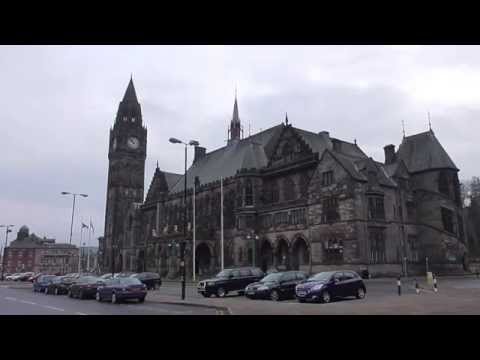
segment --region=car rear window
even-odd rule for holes
[[[120,278],[118,279],[122,285],[138,285],[142,284],[141,281],[135,278]]]

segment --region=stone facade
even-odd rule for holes
[[[397,152],[392,144],[385,147],[385,163],[380,163],[367,156],[358,145],[331,137],[328,132],[314,133],[293,127],[288,121],[246,138],[241,138],[238,104],[236,98],[227,146],[208,153],[204,148],[196,147],[193,163],[187,171],[186,232],[186,260],[187,274],[192,275],[193,193],[195,189],[196,251],[196,271],[201,276],[213,273],[220,268],[221,208],[221,181],[223,185],[224,266],[256,265],[266,270],[273,267],[314,272],[335,268],[368,269],[374,274],[392,274],[423,272],[427,266],[436,272],[462,270],[466,253],[462,209],[459,199],[458,170],[431,130],[404,138]],[[172,278],[180,275],[180,244],[184,238],[184,179],[182,175],[161,171],[158,164],[145,200],[131,197],[128,204],[120,201],[107,205],[106,228],[111,230],[110,207],[117,206],[122,215],[118,217],[119,230],[114,241],[121,245],[115,253],[116,271],[155,271]],[[103,248],[105,270],[109,271],[112,263],[107,260],[111,249],[107,229]],[[137,170],[143,177],[143,167]],[[144,192],[138,183],[139,194]]]

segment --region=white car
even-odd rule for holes
[[[7,280],[13,280],[13,278],[21,274],[18,273],[14,273],[14,274],[9,275],[4,278]]]

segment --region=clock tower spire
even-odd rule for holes
[[[105,220],[104,248],[103,250],[105,271],[111,271],[113,266],[115,271],[124,269],[126,264],[123,264],[125,257],[123,253],[128,245],[125,237],[125,227],[128,223],[127,214],[133,203],[142,203],[144,196],[144,183],[147,137],[147,130],[143,125],[142,113],[133,82],[131,77],[122,100],[119,104],[113,128],[110,129],[108,158],[109,162],[106,205]]]

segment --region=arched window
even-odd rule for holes
[[[290,177],[288,177],[284,179],[284,190],[283,188],[284,195],[284,199],[287,201],[295,199],[295,184],[292,178]]]
[[[276,181],[273,181],[271,185],[271,197],[272,203],[275,203],[279,201],[279,190],[278,185]]]
[[[245,187],[245,206],[249,206],[253,205],[253,184],[251,179],[247,179]]]

